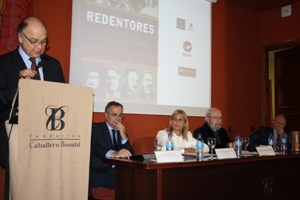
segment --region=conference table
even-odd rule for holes
[[[116,185],[115,189],[116,199],[135,200],[173,200],[178,199],[182,200],[199,199],[273,199],[300,198],[300,152],[290,152],[286,155],[262,156],[251,156],[238,159],[218,159],[202,161],[198,161],[194,158],[189,156],[185,158],[183,162],[169,163],[158,163],[152,159],[131,159],[109,158],[103,158],[101,161],[115,165],[115,177]]]

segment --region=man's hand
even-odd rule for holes
[[[278,134],[281,134],[285,131],[281,128],[276,128],[278,129],[275,129]]]
[[[34,76],[37,72],[37,71],[29,69],[24,69],[20,71],[19,75],[20,79],[30,79],[34,77]]]
[[[116,122],[116,124],[117,124],[115,128],[117,131],[118,129],[123,140],[128,138],[127,137],[125,130],[125,126],[120,122]]]
[[[112,153],[112,157],[116,157],[121,158],[119,157],[124,158],[131,158],[129,157],[133,155],[126,149],[122,149],[118,151],[114,151],[116,152]]]
[[[196,149],[194,148],[184,148],[184,153],[196,153]]]

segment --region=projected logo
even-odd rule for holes
[[[183,43],[183,47],[184,51],[189,52],[191,52],[192,48],[192,44],[188,41],[186,41]]]
[[[48,121],[47,119],[46,126],[47,130],[52,131],[59,131],[65,128],[65,123],[63,119],[66,113],[68,112],[69,108],[68,106],[63,106],[56,108],[58,107],[52,106],[48,106],[45,110],[46,115],[48,116]]]
[[[178,66],[178,75],[181,76],[191,77],[195,78],[196,76],[196,69],[188,67]]]
[[[185,30],[185,20],[180,18],[177,18],[177,28],[180,29]]]
[[[195,24],[196,26],[195,22],[191,21],[192,20],[177,18],[177,29],[181,29],[182,30],[194,32],[195,30]]]
[[[185,51],[182,52],[182,56],[187,57],[193,57],[192,52],[191,54],[192,49],[192,45],[191,42],[187,41],[186,40],[183,44],[183,50]]]
[[[187,30],[191,31],[195,31],[194,24],[193,22],[189,21],[188,23]]]

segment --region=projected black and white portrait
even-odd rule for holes
[[[138,98],[138,75],[137,70],[136,70],[133,68],[125,68],[123,75],[123,84],[121,88],[121,97],[124,98]]]
[[[112,97],[119,98],[120,96],[120,80],[121,76],[119,70],[116,66],[108,66],[104,71],[104,80],[105,96],[108,97]]]
[[[156,99],[157,97],[157,95],[155,91],[154,90],[153,85],[154,81],[153,78],[153,74],[148,71],[147,71],[142,74],[142,81],[141,79],[142,89],[140,91],[139,96],[140,98],[149,99]]]
[[[83,76],[83,80],[82,80],[84,85],[88,86],[93,88],[93,94],[96,95],[101,95],[103,92],[104,91],[102,86],[101,83],[102,82],[101,77],[101,68],[95,64],[93,63],[89,63],[91,64],[86,64],[83,68],[82,72]]]

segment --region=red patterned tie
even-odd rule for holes
[[[35,58],[30,58],[31,63],[32,61],[31,69],[36,71],[36,73],[34,77],[33,78],[33,79],[40,80],[40,77],[38,69],[36,65],[36,63]]]

